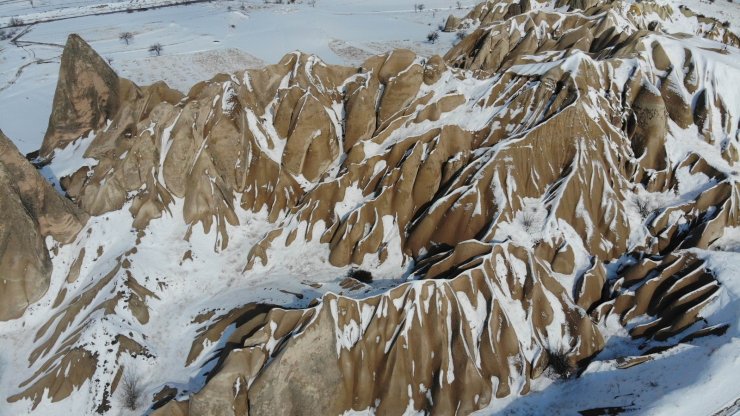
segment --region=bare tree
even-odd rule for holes
[[[148,50],[152,55],[156,54],[156,56],[160,56],[163,49],[163,47],[160,43],[156,43],[152,45],[151,45]]]
[[[140,378],[138,374],[127,369],[121,382],[121,399],[125,407],[131,410],[135,410],[143,393],[143,387]]]
[[[133,39],[133,33],[129,32],[123,32],[119,34],[119,39],[122,41],[127,45],[129,45],[131,40]]]
[[[439,38],[439,33],[436,31],[431,31],[427,36],[427,40],[432,43],[435,43]]]

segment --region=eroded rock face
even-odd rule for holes
[[[17,318],[21,316],[29,304],[38,300],[48,290],[52,266],[45,238],[50,236],[59,243],[68,243],[73,240],[88,218],[74,204],[57,193],[18,150],[12,142],[0,130],[0,187],[4,190],[0,203],[0,286],[0,321]]]
[[[42,158],[49,158],[55,148],[63,148],[72,141],[102,127],[118,110],[122,100],[129,98],[131,83],[126,80],[121,80],[110,67],[86,42],[76,35],[71,35],[68,39],[62,55],[58,82],[52,107],[52,113],[40,152]]]
[[[472,22],[480,26],[443,56],[423,58],[403,49],[370,58],[358,68],[329,65],[314,56],[294,52],[264,69],[219,75],[182,94],[160,83],[142,88],[119,78],[78,37],[69,38],[43,154],[54,166],[56,153],[72,143],[87,163],[60,179],[65,191],[81,209],[96,217],[128,210],[123,220],[135,230],[135,242],[85,276],[95,249],[80,243],[47,323],[38,328],[29,361],[38,371],[28,376],[11,401],[63,400],[90,379],[91,408],[107,412],[127,364],[139,357],[158,360],[147,340],[163,318],[153,310],[168,289],[135,255],[146,234],[189,240],[198,230],[217,236],[213,251],[223,252],[253,225],[242,221],[239,212],[263,213],[271,226],[235,260],[245,280],[279,262],[303,262],[309,259],[282,256],[289,247],[322,247],[328,267],[395,267],[401,283],[363,299],[351,288],[371,286],[349,277],[344,295],[314,291],[315,302],[291,309],[268,303],[225,304],[192,317],[184,366],[197,373],[196,391],[159,385],[154,415],[339,414],[349,411],[453,413],[468,414],[507,396],[526,394],[537,377],[573,377],[604,348],[604,325],[615,321],[644,342],[694,338],[707,333],[700,316],[722,290],[708,265],[685,248],[709,249],[730,227],[740,226],[740,186],[737,179],[739,111],[718,84],[740,68],[719,49],[685,46],[681,36],[666,34],[645,16],[667,19],[673,10],[647,1],[628,8],[623,2],[559,1],[556,5],[578,12],[562,13],[521,0],[479,4],[463,21],[448,20],[448,31]],[[163,217],[188,224],[182,235],[150,225]],[[66,242],[59,221],[39,226]],[[174,259],[156,259],[187,265],[194,255],[190,250]],[[631,366],[649,359],[648,353],[628,360]],[[176,271],[185,282],[189,270],[186,265]],[[95,344],[84,336],[97,327]],[[97,344],[109,349],[104,359]]]
[[[468,413],[483,408],[497,398],[529,392],[529,381],[543,373],[554,355],[562,356],[575,369],[603,347],[603,339],[591,320],[583,311],[574,306],[563,288],[550,274],[547,267],[520,247],[498,245],[482,247],[474,263],[456,264],[462,272],[448,280],[426,280],[400,286],[383,295],[359,301],[341,296],[326,295],[321,306],[305,311],[274,311],[261,331],[242,343],[256,346],[232,352],[224,363],[225,371],[217,373],[204,390],[194,396],[190,403],[191,414],[219,414],[203,404],[222,394],[228,402],[232,386],[242,381],[255,379],[245,396],[251,414],[294,414],[307,407],[318,414],[340,414],[349,409],[362,410],[372,408],[379,413],[394,413],[406,408],[443,414]],[[280,326],[297,319],[296,326],[285,335],[277,350],[268,350],[257,340],[264,337],[277,339],[286,331]],[[245,360],[253,365],[245,368],[235,356],[261,357],[261,361]],[[322,376],[319,382],[310,383],[319,372]],[[269,356],[276,357],[267,365]]]

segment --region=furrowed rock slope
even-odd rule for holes
[[[86,221],[87,216],[70,201],[60,196],[17,149],[10,139],[0,131],[0,181],[4,194],[0,202],[0,284],[0,321],[21,317],[29,304],[36,302],[48,290],[52,266],[49,251],[55,247],[47,247],[45,237],[50,236],[59,243],[68,243],[73,240]]]
[[[79,208],[91,216],[83,232],[83,213],[44,184],[71,217],[46,221],[36,214],[28,221],[40,224],[27,241],[42,287],[23,299],[23,306],[38,300],[49,285],[51,263],[40,236],[50,234],[59,242],[43,315],[33,315],[33,339],[22,359],[29,365],[7,400],[20,409],[64,409],[65,403],[84,403],[83,413],[113,412],[126,373],[145,373],[145,391],[136,411],[158,415],[341,414],[350,411],[383,414],[468,414],[531,392],[541,379],[570,379],[590,370],[618,332],[640,347],[619,351],[615,371],[641,365],[708,335],[723,335],[731,323],[713,315],[727,296],[716,267],[703,253],[723,250],[722,241],[740,226],[739,152],[740,94],[727,86],[740,76],[736,36],[716,21],[704,19],[690,35],[671,29],[694,16],[656,3],[564,1],[546,3],[505,1],[481,3],[463,21],[448,20],[447,31],[476,27],[444,56],[421,57],[403,49],[372,57],[358,68],[331,65],[298,51],[263,69],[219,75],[182,93],[162,83],[141,87],[119,78],[83,40],[73,34],[65,47],[50,125],[39,158]],[[355,267],[372,272],[374,281],[355,272]]]

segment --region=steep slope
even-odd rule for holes
[[[346,412],[468,414],[535,391],[544,379],[567,379],[603,368],[616,372],[648,363],[710,335],[737,351],[726,330],[738,314],[721,268],[710,250],[722,250],[740,224],[740,186],[738,182],[740,99],[730,85],[740,74],[733,34],[716,26],[696,37],[663,31],[675,18],[673,10],[650,2],[573,2],[550,4],[523,2],[483,3],[466,20],[480,26],[445,55],[423,58],[403,49],[370,58],[359,68],[327,65],[316,57],[294,52],[264,69],[214,77],[181,94],[160,83],[142,88],[118,77],[89,46],[73,34],[65,47],[54,107],[40,159],[72,200],[91,217],[84,232],[58,236],[50,291],[26,318],[29,328],[0,327],[20,347],[13,357],[31,366],[20,370],[8,402],[18,411],[106,413],[122,407],[116,399],[125,373],[144,374],[145,392],[137,411],[158,414],[342,414]],[[350,268],[370,270],[372,279]]]
[[[11,141],[0,130],[0,186],[3,190],[3,197],[0,201],[0,258],[0,321],[21,317],[27,306],[39,300],[49,287],[52,265],[48,250],[57,250],[56,243],[50,248],[45,241],[46,236],[50,236],[59,243],[64,244],[73,240],[86,221],[87,216],[68,200],[59,195],[55,191],[16,148]]]

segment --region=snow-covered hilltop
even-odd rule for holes
[[[661,1],[503,0],[485,2],[441,20],[450,47],[441,57],[401,48],[365,58],[359,66],[330,64],[313,54],[292,51],[273,65],[221,74],[181,91],[161,81],[144,86],[122,76],[78,34],[69,36],[64,46],[49,121],[38,153],[28,163],[4,134],[0,136],[0,182],[6,190],[0,227],[0,376],[1,414],[98,414],[205,415],[306,414],[733,414],[739,410],[740,387],[732,382],[739,368],[740,226],[740,40],[728,25]]]

